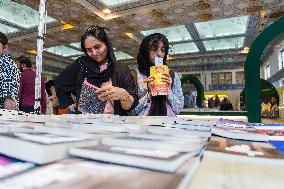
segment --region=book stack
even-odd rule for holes
[[[0,156],[0,180],[7,178],[25,171],[34,167],[35,167],[35,164],[21,161],[16,159],[1,155]]]
[[[188,187],[188,182],[199,163],[198,158],[193,158],[182,168],[185,168],[175,174],[171,174],[162,172],[152,171],[123,166],[83,160],[77,159],[68,159],[44,166],[38,168],[12,178],[6,179],[0,182],[0,188],[17,188],[21,189],[34,188],[61,188],[84,189],[90,188],[103,189],[110,189],[114,188],[119,189],[140,189],[149,188],[162,189],[175,188],[184,189]]]
[[[32,162],[38,164],[44,164],[56,161],[62,159],[67,156],[67,152],[68,148],[78,146],[84,146],[93,145],[97,144],[97,141],[87,138],[74,137],[44,133],[33,132],[29,133],[13,132],[6,133],[0,133],[0,154],[2,154],[25,161]]]
[[[282,131],[281,126],[269,127],[265,125],[249,124],[244,122],[221,119],[217,122],[205,120],[185,120],[177,118],[163,117],[147,117],[143,116],[131,117],[123,117],[111,115],[72,115],[56,116],[34,115],[9,115],[0,117],[0,145],[0,166],[0,180],[0,188],[135,188],[155,188],[159,189],[170,188],[188,188],[193,178],[193,186],[197,186],[194,178],[200,178],[199,164],[201,163],[201,174],[206,169],[210,170],[210,165],[203,166],[202,156],[210,162],[234,161],[241,167],[243,163],[267,166],[283,166],[284,155],[268,142],[276,131]],[[15,164],[6,158],[16,158]],[[198,177],[194,176],[197,169]]]

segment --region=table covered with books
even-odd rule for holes
[[[14,111],[0,110],[0,188],[89,188],[142,188],[153,188],[157,189],[172,188],[259,188],[284,188],[284,156],[283,151],[284,125],[278,124],[254,124],[248,123],[244,120],[230,119],[215,116],[203,117],[196,116],[192,117],[143,117],[87,114],[83,115],[68,115],[54,116],[26,114]]]

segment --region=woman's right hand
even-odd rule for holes
[[[154,83],[155,77],[153,76],[149,76],[147,79],[148,92],[149,90],[150,92]]]

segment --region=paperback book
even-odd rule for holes
[[[71,148],[69,151],[70,155],[81,157],[89,159],[111,163],[124,165],[137,167],[154,170],[168,172],[173,173],[187,160],[191,157],[196,156],[199,152],[184,153],[175,151],[156,150],[142,149],[136,148],[115,146],[103,145],[97,145],[97,146],[78,148]]]
[[[226,158],[231,159],[229,158],[244,160],[251,160],[252,162],[259,163],[269,162],[277,164],[281,164],[284,165],[284,154],[278,151],[274,146],[267,142],[256,142],[237,140],[225,138],[214,136],[213,135],[210,139],[207,147],[204,154],[206,155],[210,155],[215,157]]]
[[[0,184],[0,188],[34,189],[43,188],[41,189],[52,188],[61,188],[84,189],[96,188],[97,189],[143,189],[147,188],[162,189],[183,189],[188,188],[188,184],[191,179],[191,173],[193,173],[199,164],[199,159],[193,158],[185,163],[185,165],[174,174],[149,170],[123,166],[91,161],[87,161],[80,159],[68,159],[44,166],[32,170],[17,176],[3,180]]]
[[[74,137],[58,135],[45,133],[0,133],[0,144],[4,144],[0,146],[0,153],[10,157],[39,164],[43,164],[53,162],[61,159],[66,157],[68,148],[76,146],[84,146],[93,145],[97,144],[97,141],[87,138]]]
[[[0,155],[0,180],[10,177],[23,172],[36,166],[35,165],[35,164],[27,162],[22,161],[15,159],[2,155]]]
[[[159,140],[155,139],[138,137],[133,137],[130,136],[126,137],[120,137],[114,138],[106,137],[101,140],[101,144],[111,146],[125,147],[141,149],[150,150],[163,150],[168,151],[187,152],[192,152],[196,151],[200,152],[204,147],[207,143],[207,141],[201,142],[195,142],[183,140]]]

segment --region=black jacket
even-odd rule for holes
[[[69,66],[55,79],[55,83],[56,93],[58,100],[60,108],[65,108],[70,105],[75,103],[71,97],[71,94],[75,95],[77,100],[79,99],[81,90],[82,84],[85,78],[84,72],[84,66],[77,61]],[[134,98],[134,102],[131,108],[127,111],[123,109],[119,100],[114,100],[114,114],[123,116],[127,116],[130,111],[135,108],[138,103],[137,87],[135,83],[132,75],[129,68],[125,65],[117,63],[113,74],[111,77],[112,85],[116,87],[119,87],[124,89]]]

